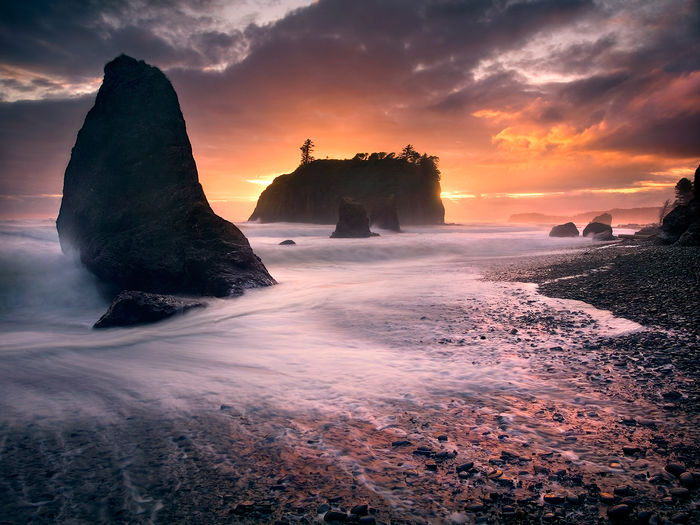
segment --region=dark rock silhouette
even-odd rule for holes
[[[693,186],[694,188],[694,194],[696,201],[700,202],[700,164],[699,164],[695,171],[694,176]]]
[[[371,232],[369,228],[369,220],[365,208],[359,203],[345,197],[340,199],[338,212],[339,218],[336,226],[336,230],[331,234],[331,238],[362,238],[379,235]]]
[[[115,298],[106,313],[94,324],[94,328],[104,328],[140,325],[154,322],[183,313],[194,308],[199,308],[207,306],[203,302],[198,300],[136,291],[122,291]]]
[[[613,216],[608,213],[604,213],[600,215],[599,215],[592,219],[591,223],[599,223],[609,225],[613,224],[612,223],[612,217]]]
[[[391,195],[382,203],[375,205],[370,214],[370,226],[375,226],[379,228],[393,231],[400,232],[401,230],[396,207],[396,200],[395,195]]]
[[[689,226],[678,239],[676,242],[677,245],[682,246],[700,246],[700,221],[696,221]]]
[[[693,199],[689,204],[684,206],[680,205],[671,210],[663,219],[660,231],[657,238],[663,244],[671,244],[679,240],[685,231],[694,223],[700,221],[699,212],[698,199]]]
[[[279,176],[263,191],[249,220],[265,222],[295,222],[333,224],[338,221],[338,198],[349,197],[361,204],[370,211],[383,204],[391,195],[395,195],[397,215],[401,225],[416,224],[444,224],[444,209],[440,196],[441,191],[439,172],[430,158],[411,161],[389,155],[383,157],[376,155],[367,156],[363,154],[347,160],[317,160],[299,167],[292,173]]]
[[[159,293],[210,296],[240,295],[245,288],[271,285],[275,282],[238,228],[215,214],[211,209],[201,187],[177,96],[170,82],[160,70],[123,54],[106,65],[103,83],[79,133],[65,173],[63,195],[57,226],[63,251],[76,250],[85,265],[114,291],[129,290]]]
[[[596,222],[591,222],[584,228],[583,233],[583,237],[592,237],[596,240],[611,240],[615,238],[612,233],[612,229],[610,225]]]
[[[550,232],[549,237],[579,237],[579,231],[576,226],[573,222],[569,222],[561,225],[554,226]]]
[[[288,240],[281,241],[279,244],[280,245],[296,245],[296,242],[290,239],[286,239]]]

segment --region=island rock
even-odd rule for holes
[[[365,208],[360,204],[348,198],[341,198],[339,202],[339,208],[338,212],[339,218],[336,226],[336,230],[331,234],[331,238],[362,238],[379,235],[371,232],[369,228],[369,220]]]
[[[597,240],[611,240],[615,239],[612,233],[612,228],[610,225],[597,222],[591,222],[584,228],[583,233],[583,237],[591,237]]]
[[[349,197],[371,211],[382,206],[394,194],[398,220],[401,225],[427,225],[444,223],[444,208],[441,200],[440,175],[434,161],[427,157],[412,161],[390,155],[381,158],[374,154],[368,157],[359,155],[352,159],[340,160],[333,159],[317,160],[300,166],[292,173],[278,176],[261,194],[249,220],[264,222],[292,222],[334,224],[338,221],[338,198]]]
[[[569,222],[564,224],[558,225],[553,227],[549,234],[550,237],[579,237],[579,231],[576,226],[573,222]]]
[[[271,285],[275,282],[238,228],[215,214],[210,207],[198,179],[198,174],[177,96],[170,82],[160,70],[122,54],[106,65],[103,83],[79,133],[65,173],[63,195],[57,226],[61,245],[65,252],[74,250],[86,266],[116,293],[120,290],[203,296],[221,296],[238,295],[246,288]]]

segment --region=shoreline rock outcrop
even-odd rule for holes
[[[579,237],[579,230],[573,222],[569,222],[564,224],[558,225],[553,227],[549,234],[550,237]]]
[[[122,54],[106,65],[103,83],[79,133],[65,172],[63,197],[56,225],[63,252],[76,250],[83,264],[114,291],[127,290],[164,294],[223,297],[242,294],[244,289],[270,285],[275,283],[260,259],[254,254],[245,236],[236,226],[216,215],[210,207],[199,182],[197,170],[177,96],[170,82],[159,69]]]
[[[591,237],[597,240],[614,240],[615,238],[613,235],[611,226],[607,224],[596,222],[591,222],[584,228],[582,236],[587,237]]]
[[[371,232],[369,228],[369,220],[365,208],[359,203],[351,199],[345,197],[340,199],[338,207],[339,207],[338,213],[339,217],[335,231],[331,234],[330,238],[364,238],[374,236],[378,236],[378,234]]]

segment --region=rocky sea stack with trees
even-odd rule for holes
[[[335,159],[315,160],[311,155],[313,143],[308,139],[302,147],[302,160],[297,169],[291,173],[279,176],[263,191],[249,220],[264,222],[292,222],[334,224],[338,221],[338,203],[340,198],[347,197],[363,205],[371,217],[385,215],[380,211],[387,206],[387,202],[394,202],[399,225],[431,225],[444,223],[444,207],[441,200],[440,174],[437,157],[417,152],[409,143],[400,154],[382,152],[374,153],[358,153],[351,159]]]

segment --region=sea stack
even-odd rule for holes
[[[170,82],[159,69],[122,54],[106,65],[103,83],[79,133],[65,173],[63,195],[57,226],[63,251],[76,251],[84,264],[116,293],[124,289],[161,294],[177,294],[220,297],[241,294],[245,288],[271,285],[275,282],[238,228],[215,214],[210,207],[199,182],[197,170],[177,96]]]
[[[335,231],[331,234],[331,238],[364,238],[374,236],[378,236],[378,234],[371,232],[369,228],[369,220],[365,208],[359,203],[349,198],[344,197],[340,199],[338,213],[339,217]]]

